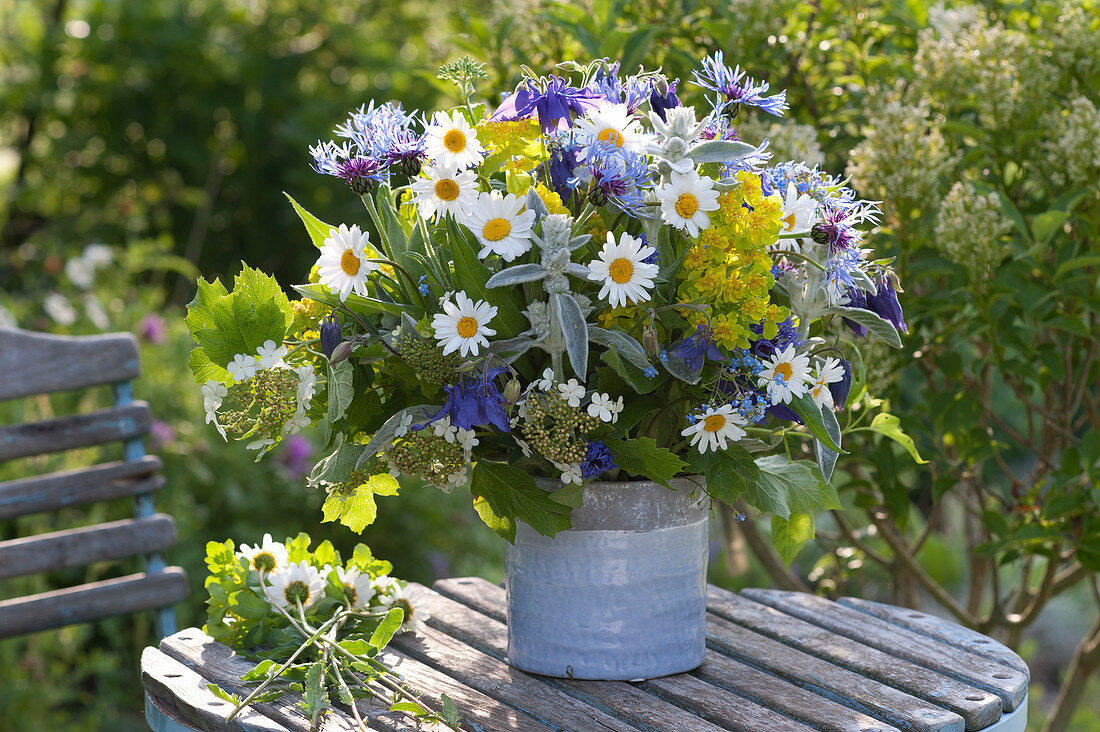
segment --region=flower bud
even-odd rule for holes
[[[320,331],[320,344],[322,352],[331,359],[334,350],[340,343],[342,339],[342,330],[339,320],[331,313],[321,320],[319,329]]]
[[[823,223],[818,223],[813,226],[811,230],[811,237],[814,242],[824,245],[829,243],[831,238],[829,229]]]
[[[354,348],[353,344],[349,341],[345,341],[336,346],[329,360],[330,364],[335,364],[347,359],[350,355]]]
[[[422,166],[421,160],[417,157],[405,158],[400,164],[399,167],[400,172],[407,177],[412,178],[416,176],[420,173]]]
[[[513,404],[516,403],[519,397],[521,388],[519,381],[513,378],[507,382],[503,394],[504,401],[509,404]]]
[[[643,343],[646,353],[651,357],[656,356],[661,351],[656,328],[652,323],[647,323],[643,328]]]

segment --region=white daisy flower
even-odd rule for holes
[[[432,323],[436,338],[442,346],[444,356],[458,351],[463,358],[470,355],[478,355],[480,347],[489,345],[487,336],[495,335],[496,331],[486,326],[497,314],[497,308],[484,301],[473,302],[464,292],[460,291],[455,296],[456,304],[449,301],[441,302],[445,312],[435,315]]]
[[[299,383],[297,389],[297,396],[299,407],[303,409],[308,407],[315,393],[316,389],[317,379],[314,373],[314,368],[312,364],[307,364],[298,368],[296,371],[299,378]]]
[[[288,352],[287,346],[277,345],[273,340],[268,339],[258,348],[256,356],[259,363],[260,368],[264,369],[279,368],[286,366],[284,359]]]
[[[378,594],[382,595],[391,594],[395,589],[400,587],[399,580],[388,575],[379,575],[374,579],[372,583]]]
[[[278,570],[268,576],[268,584],[264,587],[267,598],[274,605],[284,609],[295,610],[299,604],[306,610],[323,596],[324,580],[318,570],[304,561],[297,563],[290,563],[286,568]]]
[[[571,483],[580,485],[583,481],[580,463],[560,463],[555,461],[551,461],[556,468],[562,473],[560,477],[562,483],[567,485]]]
[[[706,212],[718,209],[718,191],[714,189],[714,179],[700,175],[694,170],[687,173],[672,172],[672,181],[658,189],[656,195],[661,204],[662,219],[673,227],[686,232],[692,238],[698,237],[700,231],[709,228],[711,222]]]
[[[548,391],[553,387],[554,381],[554,373],[553,369],[548,367],[542,372],[542,378],[535,383],[536,388],[542,391]]]
[[[232,362],[227,365],[227,369],[233,377],[235,381],[242,382],[253,377],[258,369],[258,364],[255,356],[243,354],[236,354]]]
[[[643,244],[641,240],[626,233],[621,234],[617,244],[614,234],[609,231],[602,249],[594,260],[589,263],[588,279],[603,283],[597,297],[608,300],[612,308],[647,301],[660,267],[656,264],[650,264],[642,261],[656,252],[654,248]]]
[[[843,381],[845,371],[839,360],[833,357],[827,357],[824,363],[819,365],[815,376],[810,387],[810,392],[818,406],[826,407],[831,409],[835,406],[832,393],[828,387],[829,384]]]
[[[346,570],[339,566],[332,569],[336,574],[337,578],[343,589],[345,598],[353,609],[361,609],[366,607],[375,595],[375,591],[369,576],[361,573],[358,568],[353,567]]]
[[[621,407],[621,397],[619,406],[612,400],[609,394],[596,392],[592,395],[590,404],[588,405],[587,410],[590,416],[599,418],[601,421],[606,422],[614,423],[617,419],[618,412]]]
[[[587,148],[597,142],[609,142],[617,148],[623,148],[634,153],[644,153],[647,145],[653,137],[642,132],[640,122],[631,116],[625,104],[606,104],[589,112],[586,116],[576,120],[574,127],[577,145],[581,150],[578,159],[582,161],[587,157]]]
[[[449,114],[438,110],[433,116],[431,123],[426,129],[425,146],[428,156],[436,165],[454,170],[463,170],[482,161],[484,149],[478,140],[475,131],[470,125],[461,111],[456,110]]]
[[[368,261],[367,252],[369,238],[367,233],[361,231],[357,224],[350,227],[341,223],[339,229],[330,229],[329,236],[324,240],[317,263],[319,280],[343,302],[352,291],[361,296],[367,296],[367,276],[379,267],[377,263]]]
[[[268,572],[286,568],[288,564],[288,552],[282,543],[273,541],[271,534],[264,534],[262,542],[255,545],[241,544],[236,556],[246,558],[249,563],[249,569],[261,572]]]
[[[413,416],[411,412],[405,412],[400,418],[398,423],[394,431],[394,436],[398,438],[404,437],[408,432],[409,428],[413,422]]]
[[[423,173],[428,177],[420,177],[414,180],[411,187],[416,195],[413,201],[424,220],[429,220],[438,215],[455,217],[461,215],[476,201],[478,194],[476,174],[472,171],[459,172],[452,168],[445,168],[438,166],[426,165]]]
[[[782,350],[775,352],[768,360],[763,362],[764,369],[757,374],[760,384],[767,387],[773,406],[781,402],[789,404],[794,397],[800,397],[805,394],[811,379],[809,375],[809,358],[805,355],[797,354],[793,345],[789,345]]]
[[[799,195],[795,184],[789,182],[782,203],[781,221],[782,225],[781,234],[809,233],[816,220],[817,202],[810,196],[805,194]],[[773,251],[788,251],[801,252],[800,240],[796,238],[779,239],[769,248]]]
[[[581,400],[584,398],[585,390],[584,386],[575,379],[570,379],[566,384],[558,384],[557,387],[563,399],[567,400],[568,406],[575,408],[580,406]]]
[[[698,445],[699,453],[726,449],[728,442],[740,440],[747,434],[742,427],[747,424],[745,418],[729,403],[716,408],[708,408],[696,421],[681,432],[681,436],[691,436],[690,446]]]
[[[398,632],[416,632],[420,622],[427,620],[429,616],[426,610],[422,607],[421,602],[426,593],[424,589],[419,587],[403,587],[395,582],[389,594],[382,598],[382,607],[387,610],[397,607],[403,610],[404,617]]]
[[[535,221],[535,211],[522,211],[525,200],[513,194],[502,195],[498,191],[481,193],[467,210],[465,224],[483,246],[476,256],[483,259],[492,253],[499,254],[507,263],[531,250],[532,227]]]

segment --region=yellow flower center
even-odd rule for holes
[[[597,139],[602,142],[612,141],[615,147],[619,148],[623,146],[625,142],[623,135],[617,130],[613,128],[608,128],[603,130],[597,135]]]
[[[632,276],[634,269],[633,263],[627,259],[623,258],[618,258],[609,265],[609,274],[612,280],[618,284],[623,284],[629,282]]]
[[[794,213],[791,213],[786,217],[782,219],[785,228],[789,230],[793,230],[795,226],[796,222]]]
[[[789,363],[780,363],[775,368],[775,374],[782,376],[785,382],[789,382],[793,373],[793,369]]]
[[[503,218],[496,218],[487,222],[483,229],[483,236],[486,240],[493,241],[499,241],[509,235],[512,227],[509,221]]]
[[[435,194],[440,200],[449,202],[455,200],[459,194],[459,186],[454,180],[448,179],[441,179],[436,182],[435,187]]]
[[[289,605],[292,607],[299,603],[306,605],[310,599],[311,593],[307,585],[298,579],[287,584],[284,590],[284,597]]]
[[[460,129],[451,129],[446,132],[443,137],[443,144],[446,149],[453,153],[458,153],[463,151],[466,146],[466,136]]]
[[[698,201],[694,195],[690,193],[684,193],[679,196],[675,205],[676,212],[683,218],[690,218],[698,211],[699,207]]]
[[[720,430],[725,426],[727,421],[726,417],[720,414],[714,414],[705,418],[704,423],[704,430],[712,433]]]
[[[349,276],[356,276],[360,268],[361,263],[357,254],[353,250],[349,249],[344,251],[341,257],[340,262],[341,269]]]
[[[456,328],[458,335],[464,338],[471,338],[478,332],[478,323],[473,317],[465,316],[458,321]]]
[[[354,606],[357,600],[357,592],[353,586],[347,584],[343,584],[344,595],[348,602],[353,606]]]
[[[254,557],[252,561],[252,568],[258,571],[271,571],[275,569],[277,565],[275,557],[269,552],[261,552]]]

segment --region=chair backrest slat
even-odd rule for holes
[[[79,389],[90,386],[128,381],[139,375],[140,365],[136,341],[132,335],[122,333],[76,337],[49,335],[0,327],[0,394],[0,401],[32,395]]]
[[[160,489],[164,483],[164,477],[156,474],[164,465],[158,457],[149,455],[135,461],[121,461],[100,464],[92,467],[54,473],[4,482],[0,482],[0,521],[36,513],[59,510],[76,506],[146,493]]]
[[[176,539],[176,528],[174,520],[166,514],[156,514],[147,518],[127,519],[0,542],[0,579],[70,568],[90,564],[97,561],[117,559],[164,550],[174,544]]]
[[[125,405],[83,414],[73,415],[30,423],[24,423],[0,428],[0,460],[5,460],[92,446],[139,437],[149,432],[152,419],[147,405],[143,402],[134,402]]]
[[[0,639],[71,624],[91,621],[111,616],[170,605],[187,597],[189,590],[185,572],[180,567],[169,567],[161,571],[129,575],[122,577],[0,602]]]

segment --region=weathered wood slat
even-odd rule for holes
[[[999,719],[1002,706],[1000,698],[995,695],[892,656],[738,595],[710,586],[708,594],[708,611],[770,637],[792,647],[891,686],[956,713],[966,720],[967,729],[981,729]]]
[[[0,542],[0,579],[63,569],[90,564],[97,561],[117,559],[161,551],[176,543],[176,527],[173,518],[165,514],[155,514],[145,518],[127,519],[26,537]]]
[[[139,375],[140,365],[136,341],[132,335],[124,333],[74,337],[42,334],[0,327],[0,374],[5,375],[0,381],[0,401],[31,395],[78,389],[93,385],[114,383],[131,380]]]
[[[721,653],[780,677],[794,684],[906,731],[921,732],[962,732],[967,728],[964,719],[954,712],[936,706],[893,687],[808,654],[717,616],[709,616],[708,621],[708,645]]]
[[[207,689],[207,680],[189,668],[153,647],[145,647],[141,659],[141,675],[144,688],[154,696],[162,700],[172,700],[168,705],[188,722],[204,732],[286,732],[286,727],[248,708],[243,709],[233,720],[226,719],[234,706],[216,696]]]
[[[1014,711],[1028,694],[1029,675],[1007,668],[1003,664],[892,624],[853,609],[810,594],[760,589],[746,589],[742,595],[866,645],[993,693],[1002,699],[1004,712]]]
[[[990,658],[1030,676],[1030,672],[1025,662],[1011,649],[978,632],[937,616],[909,609],[857,598],[844,597],[838,600],[839,603],[902,627],[944,642],[972,653]]]
[[[185,572],[180,567],[169,567],[159,572],[136,574],[109,580],[7,600],[0,602],[0,638],[14,636],[75,623],[86,622],[114,615],[158,607],[174,603],[187,597],[189,590]]]
[[[688,676],[675,681],[648,680],[637,686],[623,682],[572,681],[542,677],[545,682],[586,703],[606,710],[640,729],[657,731],[674,730],[685,732],[716,729],[715,724],[731,729],[805,730],[804,726],[747,700],[738,699],[732,704],[717,700],[718,690],[700,679]],[[437,581],[433,587],[442,594],[424,598],[431,616],[428,623],[498,659],[505,659],[508,629],[501,621],[506,614],[504,589],[476,577]],[[680,701],[694,709],[704,703],[704,699],[710,700],[707,710],[709,722],[676,704]]]
[[[824,732],[898,732],[897,728],[760,670],[708,649],[706,660],[693,674],[722,689],[726,689]]]
[[[0,428],[0,461],[97,445],[140,437],[148,433],[152,421],[147,403],[136,401],[125,405],[89,413],[63,417],[31,423],[23,423]]]
[[[681,674],[648,680],[637,685],[646,691],[686,709],[690,709],[701,717],[736,732],[756,732],[761,729],[773,732],[812,732],[814,728],[806,725],[791,717],[742,698],[723,693],[721,689],[699,684],[697,678]]]
[[[146,456],[139,460],[106,463],[87,468],[54,473],[0,483],[0,521],[30,514],[51,511],[155,491],[164,485],[164,477],[154,474],[164,466],[157,456]]]
[[[624,732],[637,732],[634,728],[594,708],[580,704],[561,691],[545,684],[542,680],[512,668],[501,661],[477,650],[431,627],[422,627],[416,635],[402,634],[393,639],[392,646],[403,653],[431,666],[466,685],[557,728],[569,730],[597,729]]]

